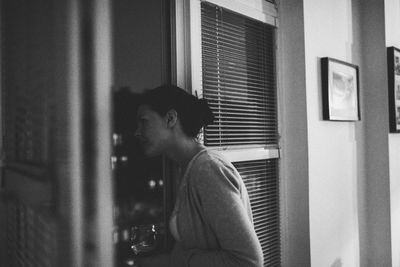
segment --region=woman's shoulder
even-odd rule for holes
[[[193,168],[204,169],[208,167],[226,167],[230,168],[233,166],[227,158],[225,157],[219,152],[215,150],[209,149],[204,149],[199,153],[197,157],[193,163]]]
[[[214,150],[209,149],[205,149],[199,154],[193,163],[191,167],[190,174],[191,178],[194,182],[198,181],[202,183],[207,183],[207,179],[208,180],[213,183],[224,180],[228,180],[233,183],[237,186],[240,179],[240,175],[230,161],[219,152]]]

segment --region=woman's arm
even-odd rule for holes
[[[220,250],[216,251],[212,251],[195,249],[186,250],[177,244],[171,256],[171,267],[261,267],[263,261],[262,250],[251,221],[241,198],[239,185],[244,186],[236,172],[226,166],[219,164],[206,164],[193,170],[195,172],[191,179],[191,185],[194,195],[200,204],[200,209],[207,223],[215,234],[220,246]]]

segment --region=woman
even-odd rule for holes
[[[239,174],[232,164],[216,152],[206,148],[196,140],[201,129],[212,122],[214,117],[206,101],[193,96],[175,86],[162,86],[145,92],[142,97],[138,110],[138,128],[135,133],[141,142],[145,155],[153,156],[162,154],[176,162],[184,170],[174,209],[170,219],[169,228],[176,242],[173,251],[167,256],[144,259],[140,266],[201,267],[259,267],[263,265],[262,250],[253,226],[249,198],[244,184]]]

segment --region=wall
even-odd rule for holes
[[[309,185],[310,237],[311,266],[391,266],[390,224],[389,149],[390,145],[390,154],[392,185],[392,192],[396,189],[393,185],[398,170],[392,163],[399,158],[398,151],[393,145],[393,136],[388,145],[387,78],[386,67],[383,1],[340,0],[332,1],[304,0],[304,18],[306,73]],[[360,92],[361,122],[345,122],[323,121],[322,116],[320,57],[330,57],[356,64],[360,67]],[[392,202],[399,200],[392,194]]]
[[[4,194],[3,189],[3,173],[4,172],[0,171],[0,229],[5,229],[6,221],[5,222],[6,206],[4,205],[3,194]],[[6,234],[2,233],[0,236],[0,266],[5,265],[6,253]],[[3,107],[3,91],[2,64],[0,64],[0,102],[2,107]],[[0,133],[3,137],[3,117],[2,110],[4,109],[0,107]],[[3,46],[2,48],[3,38],[1,33],[0,35],[0,60],[2,60],[2,54]],[[0,151],[3,151],[3,138],[0,138]],[[4,20],[0,19],[0,32],[4,31],[3,30],[3,21]],[[3,169],[3,155],[1,155],[0,160],[0,168]],[[0,14],[3,14],[2,8],[3,4],[2,0],[0,3]]]
[[[390,191],[390,199],[391,205],[390,209],[391,213],[392,251],[392,266],[396,267],[400,267],[400,228],[398,227],[400,224],[400,151],[400,134],[389,134],[388,139],[389,145]],[[386,44],[387,47],[394,46],[400,49],[400,31],[398,30],[400,26],[400,2],[397,0],[385,0],[385,22]]]
[[[326,1],[322,3],[318,0],[304,0],[306,72],[308,137],[309,165],[309,193],[311,266],[360,266],[359,257],[359,239],[357,197],[357,168],[358,164],[356,126],[360,122],[339,122],[322,120],[322,107],[320,61],[320,57],[330,57],[356,64],[359,64],[352,51],[354,41],[352,4],[350,0]]]
[[[387,66],[385,40],[385,24],[384,1],[365,0],[359,1],[361,18],[362,66],[363,102],[364,119],[362,123],[363,127],[363,142],[365,150],[364,156],[365,162],[364,166],[365,176],[360,178],[359,190],[364,194],[360,199],[360,205],[363,209],[361,218],[363,222],[361,234],[362,238],[361,266],[391,266],[390,206],[390,200],[388,134],[389,129],[388,114]]]
[[[279,71],[278,83],[280,104],[279,115],[281,125],[282,145],[281,169],[282,215],[282,266],[290,267],[310,266],[310,248],[309,212],[308,153],[307,128],[307,114],[305,68],[304,25],[303,1],[293,0],[286,0],[280,2],[280,9],[278,45],[278,61]]]

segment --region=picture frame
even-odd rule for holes
[[[321,58],[321,70],[322,92],[323,116],[323,120],[338,121],[357,121],[361,120],[360,114],[359,95],[359,70],[358,66],[344,61],[328,57]]]
[[[388,77],[388,90],[389,106],[388,104],[389,112],[389,131],[392,133],[400,133],[400,49],[393,47],[387,47],[387,55]]]

